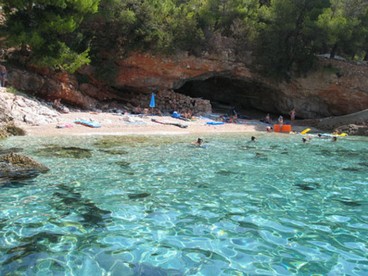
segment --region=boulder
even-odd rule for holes
[[[11,135],[18,135],[22,133],[17,126],[22,124],[41,125],[50,123],[54,123],[58,122],[60,115],[56,110],[46,103],[16,91],[7,90],[7,88],[0,88],[0,128],[0,132],[7,132]]]
[[[341,126],[335,129],[335,132],[342,133],[346,133],[349,135],[364,136],[368,136],[368,125],[360,125],[351,124],[347,125]]]
[[[26,133],[22,128],[15,126],[13,121],[9,122],[5,122],[5,123],[0,121],[0,139],[6,138],[10,136],[24,136]]]
[[[5,154],[0,156],[0,178],[1,182],[11,182],[15,180],[33,178],[37,176],[41,173],[46,173],[50,169],[42,164],[27,156],[15,153]]]
[[[353,125],[361,125],[363,126],[368,124],[368,109],[362,111],[342,116],[331,117],[320,119],[316,127],[320,129],[329,130],[333,130],[342,126]]]

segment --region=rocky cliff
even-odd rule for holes
[[[59,72],[55,73],[45,70],[21,70],[14,67],[9,69],[9,84],[19,90],[25,91],[51,101],[55,99],[61,99],[62,103],[85,109],[131,108],[135,106],[148,107],[150,93],[155,90],[157,94],[157,107],[163,111],[181,107],[194,109],[198,112],[210,112],[207,102],[200,103],[201,100],[207,100],[214,104],[222,104],[236,107],[241,110],[254,109],[264,112],[279,114],[286,114],[294,107],[297,111],[297,118],[317,118],[342,115],[360,111],[368,108],[368,66],[327,59],[321,59],[317,69],[304,77],[294,78],[287,82],[276,82],[262,77],[243,64],[233,62],[223,58],[197,58],[186,55],[182,55],[170,58],[139,53],[133,53],[126,58],[119,60],[110,68],[112,72],[107,79],[105,73],[91,66],[83,67],[75,76]],[[191,98],[198,99],[198,104],[192,105]],[[176,98],[182,99],[177,102]]]

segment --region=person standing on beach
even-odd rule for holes
[[[293,122],[295,119],[296,112],[294,107],[289,113],[291,121]]]
[[[0,65],[0,85],[1,87],[5,87],[6,86],[7,74],[7,70],[5,66],[4,65]]]
[[[271,124],[272,122],[270,116],[270,115],[268,112],[265,118],[265,123]]]
[[[281,114],[278,119],[278,123],[280,126],[280,130],[282,128],[283,124],[283,117]]]

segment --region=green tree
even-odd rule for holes
[[[64,0],[2,0],[1,4],[6,18],[6,22],[1,31],[6,38],[6,41],[9,46],[18,47],[23,51],[29,51],[30,61],[34,64],[59,68],[73,72],[80,66],[89,62],[88,53],[88,46],[83,48],[76,42],[83,41],[82,35],[77,28],[81,23],[86,15],[97,12],[98,8],[99,0],[76,0],[72,1]]]
[[[324,33],[324,41],[330,51],[330,58],[334,58],[339,49],[344,55],[344,45],[348,53],[350,47],[356,42],[359,36],[360,30],[357,30],[361,22],[360,17],[360,11],[357,7],[362,7],[363,1],[351,0],[330,0],[330,7],[326,8],[319,17],[317,23],[318,25]]]
[[[203,30],[199,25],[199,12],[201,8],[201,3],[196,0],[192,0],[185,3],[182,2],[176,3],[176,7],[169,23],[171,27],[172,37],[172,45],[171,49],[175,52],[176,51],[187,51],[192,54],[199,54],[205,46],[205,38]]]
[[[117,52],[122,55],[130,50],[135,49],[147,50],[164,49],[170,46],[172,39],[171,32],[168,26],[173,14],[174,5],[171,0],[157,1],[159,0],[121,0],[102,0],[99,13],[89,19],[83,27],[83,32],[90,32],[94,38],[95,53],[97,53],[102,50],[107,49]],[[96,20],[100,23],[91,30],[90,26],[95,24]]]
[[[268,75],[284,78],[289,78],[293,72],[301,73],[306,72],[313,66],[315,50],[314,45],[314,37],[313,32],[316,28],[314,19],[321,13],[323,5],[327,5],[326,1],[306,0],[272,0],[268,6],[262,6],[260,13],[260,21],[264,23],[260,25],[259,36],[256,45],[255,52],[256,60],[259,65],[262,72]]]

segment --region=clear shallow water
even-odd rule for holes
[[[24,148],[23,152],[51,168],[49,172],[30,180],[2,184],[0,196],[0,275],[6,275],[247,275],[368,275],[368,269],[368,169],[368,139],[363,137],[350,137],[334,142],[314,139],[308,144],[302,144],[300,136],[284,135],[260,135],[256,143],[249,142],[251,135],[205,136],[207,148],[197,148],[189,144],[198,137],[107,137],[35,138],[17,137],[0,142],[1,148],[19,147]],[[92,157],[79,159],[62,157],[56,150],[38,151],[50,144],[91,149]]]

